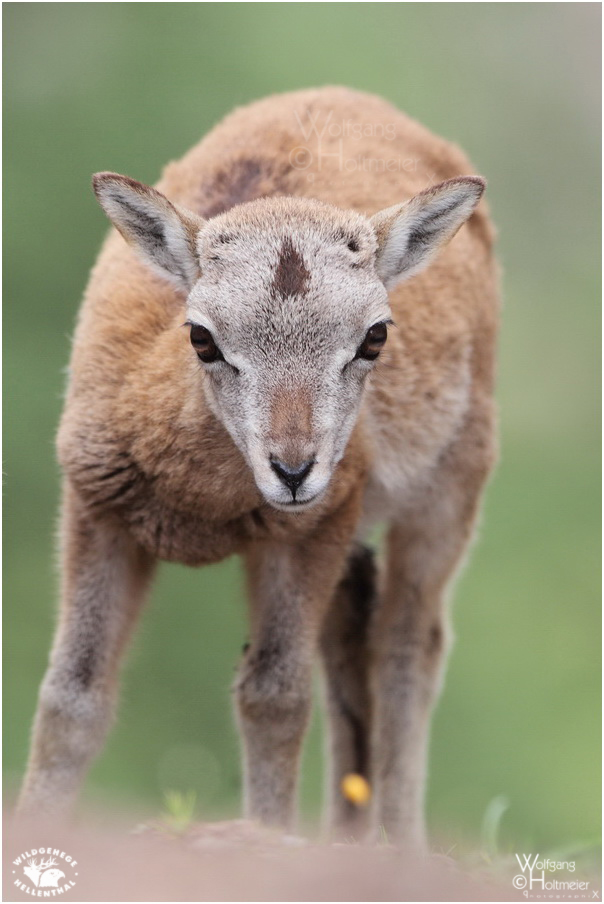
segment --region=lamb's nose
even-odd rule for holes
[[[271,459],[271,466],[283,484],[288,487],[292,494],[294,501],[296,497],[296,492],[311,470],[314,464],[314,459],[307,460],[298,466],[292,467],[277,459]]]

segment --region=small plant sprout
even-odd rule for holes
[[[168,790],[164,792],[164,805],[165,809],[161,818],[162,823],[174,834],[182,834],[186,832],[193,822],[196,807],[197,795],[195,791],[191,789],[185,792],[174,790]]]

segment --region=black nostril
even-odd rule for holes
[[[314,464],[314,459],[309,460],[296,467],[292,467],[276,459],[271,459],[271,466],[280,479],[290,490],[294,499],[296,498],[296,492],[311,470]]]

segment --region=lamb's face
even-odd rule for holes
[[[390,312],[386,291],[375,270],[376,237],[366,218],[308,201],[281,199],[246,205],[212,221],[199,237],[198,246],[202,275],[189,296],[187,307],[193,353],[199,356],[200,377],[212,407],[248,461],[260,490],[270,505],[290,511],[310,505],[322,496],[344,451],[358,415],[364,384],[385,342]]]
[[[466,175],[429,188],[407,201],[378,212],[371,219],[303,198],[271,198],[243,204],[208,222],[189,211],[179,208],[154,189],[117,174],[103,173],[94,176],[94,187],[101,204],[120,232],[149,265],[188,295],[187,308],[193,351],[199,358],[199,392],[205,391],[212,407],[248,461],[260,490],[271,505],[289,510],[314,503],[325,490],[344,451],[357,416],[365,382],[385,342],[390,314],[386,289],[422,270],[471,214],[484,191],[484,180]]]

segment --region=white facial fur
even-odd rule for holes
[[[471,213],[485,188],[482,180],[466,176],[435,187],[407,202],[379,213],[372,219],[306,198],[265,198],[236,207],[208,222],[174,206],[155,190],[114,174],[98,174],[94,183],[99,201],[121,233],[149,263],[188,291],[187,320],[208,330],[225,360],[199,364],[200,389],[248,462],[260,492],[271,505],[292,512],[321,498],[344,451],[357,417],[365,380],[375,364],[355,356],[370,327],[390,320],[387,290],[400,279],[419,271]],[[312,460],[311,470],[294,493],[279,477],[271,462],[276,461],[294,469]]]
[[[313,459],[313,468],[295,496],[297,504],[311,503],[323,493],[344,450],[356,419],[364,380],[373,365],[355,356],[369,328],[390,318],[387,293],[373,266],[377,241],[366,219],[304,202],[302,212],[297,202],[255,202],[252,219],[239,223],[235,212],[217,218],[199,235],[198,248],[203,275],[190,293],[187,304],[187,319],[208,328],[226,361],[205,365],[209,401],[250,464],[260,491],[272,505],[292,507],[292,495],[270,465],[274,458],[294,467]]]

